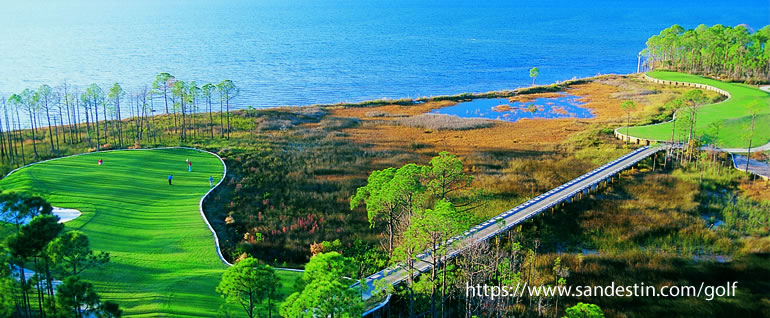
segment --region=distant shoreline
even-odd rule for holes
[[[325,108],[346,107],[371,107],[389,105],[396,105],[407,106],[438,101],[452,101],[456,102],[476,99],[495,98],[506,98],[524,94],[531,94],[561,91],[572,85],[585,83],[595,79],[607,76],[627,76],[635,73],[627,74],[601,74],[589,77],[579,78],[548,84],[521,87],[509,90],[501,90],[478,93],[472,93],[468,92],[451,95],[444,95],[425,97],[393,99],[383,99],[367,100],[359,102],[342,102],[327,104],[291,105],[258,107],[252,106],[243,106],[236,108],[232,105],[230,113],[244,112],[252,109],[262,111],[266,110],[317,107]],[[50,127],[69,126],[73,123],[67,124],[62,123],[54,110],[51,114],[56,123]],[[149,117],[172,115],[174,113],[161,113],[155,110]],[[27,115],[23,114],[20,122],[22,126],[28,125]],[[3,131],[7,130],[5,121],[0,109],[0,119],[3,124]],[[9,109],[9,115],[14,126],[19,123],[10,114],[13,112]],[[125,115],[129,115],[128,108],[121,106],[121,112]],[[120,119],[123,121],[130,120],[139,116],[126,117]],[[48,125],[36,125],[36,129],[48,128]],[[202,111],[195,113],[191,112],[187,114],[203,114],[208,112]],[[157,104],[155,108],[159,111],[163,105]],[[22,131],[32,129],[29,127],[21,127]],[[81,121],[76,124],[84,124],[86,121]],[[10,131],[19,131],[15,128]],[[77,110],[82,115],[81,109]],[[211,108],[216,108],[214,104]]]
[[[260,110],[265,109],[290,108],[301,107],[365,107],[389,105],[397,105],[406,106],[438,101],[462,101],[475,99],[498,98],[505,98],[525,94],[531,94],[551,92],[558,92],[572,85],[585,83],[606,76],[626,76],[635,74],[637,73],[619,74],[609,73],[611,74],[601,74],[589,77],[577,78],[564,81],[558,81],[554,83],[515,88],[511,90],[503,90],[491,91],[480,93],[473,93],[469,92],[450,95],[443,95],[426,97],[393,99],[383,99],[367,100],[359,102],[341,102],[329,104],[317,104],[289,106],[275,106],[271,107],[255,108]],[[236,109],[235,112],[244,109]]]

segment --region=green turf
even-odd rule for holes
[[[755,102],[761,103],[761,111],[755,122],[755,128],[752,140],[752,146],[764,145],[770,142],[770,125],[766,125],[770,117],[770,94],[750,85],[723,82],[690,74],[664,71],[652,71],[646,74],[656,79],[705,84],[725,90],[731,93],[732,97],[728,100],[720,103],[701,106],[698,110],[696,132],[699,136],[707,131],[711,123],[719,121],[723,123],[719,135],[719,146],[727,148],[746,148],[748,144],[748,136],[746,132],[751,121],[750,112],[748,106]],[[672,123],[634,127],[629,128],[629,134],[635,137],[659,140],[670,140],[672,133]],[[620,132],[625,133],[625,128],[620,128]]]
[[[157,316],[215,316],[223,299],[215,293],[215,287],[226,267],[217,256],[212,235],[200,215],[198,205],[200,199],[209,189],[208,176],[214,176],[216,181],[220,180],[223,170],[222,162],[210,154],[187,149],[163,149],[108,152],[90,154],[49,161],[25,168],[0,181],[0,190],[25,191],[43,196],[55,206],[79,209],[84,215],[66,224],[68,229],[79,229],[88,235],[94,250],[107,251],[113,256],[111,262],[103,267],[86,272],[84,276],[93,282],[103,298],[117,301],[128,315]],[[284,294],[288,294],[293,282],[301,273],[279,271]],[[188,172],[185,161],[188,157],[192,162],[193,172]],[[167,185],[168,174],[174,174],[173,186]],[[239,314],[239,307],[229,306],[229,311]],[[96,165],[99,158],[104,160],[104,166]]]

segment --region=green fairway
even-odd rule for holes
[[[656,79],[697,83],[709,85],[728,91],[732,95],[730,99],[720,103],[701,106],[697,114],[696,134],[701,135],[708,131],[710,124],[714,122],[723,122],[719,132],[719,146],[726,148],[746,148],[748,144],[748,137],[746,133],[751,122],[750,112],[748,106],[756,102],[760,103],[761,110],[755,121],[754,135],[752,139],[752,146],[764,145],[770,142],[770,125],[766,125],[770,117],[770,94],[750,85],[723,82],[690,74],[664,71],[652,71],[646,74]],[[633,127],[629,128],[629,134],[634,137],[657,140],[670,140],[672,135],[672,122],[655,125]],[[625,133],[625,128],[619,128],[620,132]],[[677,127],[676,135],[681,128]],[[681,127],[684,132],[685,127]]]
[[[199,213],[199,200],[209,189],[209,176],[214,176],[216,182],[222,178],[223,163],[211,154],[188,149],[161,149],[157,150],[138,150],[95,153],[49,161],[24,168],[0,181],[0,190],[25,191],[43,196],[55,206],[82,210],[83,215],[67,224],[67,229],[79,229],[87,234],[95,251],[108,251],[111,255],[111,262],[103,267],[87,271],[84,277],[94,283],[103,298],[118,302],[128,315],[159,316],[215,316],[223,299],[214,292],[225,266],[218,257],[212,234]],[[294,281],[301,273],[277,271],[283,285],[281,289],[286,294]],[[187,171],[186,158],[192,162],[193,173]],[[240,307],[229,307],[231,312],[240,315]],[[169,174],[173,174],[173,185],[169,187],[167,179]],[[99,159],[105,160],[102,166],[96,165]]]

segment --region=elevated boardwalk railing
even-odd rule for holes
[[[612,179],[619,173],[660,151],[665,150],[669,146],[645,146],[620,157],[585,174],[498,215],[445,242],[443,246],[449,245],[447,255],[437,263],[444,262],[457,256],[473,244],[486,241],[507,231],[534,216],[565,202],[570,202],[593,190],[597,189],[599,185]],[[375,292],[375,285],[381,284],[395,286],[409,278],[409,271],[404,264],[399,264],[380,271],[366,278],[367,287],[362,296],[365,300],[371,298]],[[436,262],[429,251],[418,254],[414,262],[412,276],[415,277],[430,270]],[[384,300],[366,311],[364,315],[370,314],[382,308],[389,302],[389,294]],[[351,287],[358,288],[358,282]]]

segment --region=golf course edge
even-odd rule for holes
[[[219,241],[218,235],[205,214],[203,206],[206,198],[225,180],[227,173],[227,166],[223,159],[217,154],[213,152],[192,147],[178,146],[174,146],[172,147],[140,148],[136,149],[115,149],[95,151],[76,154],[54,158],[39,161],[27,164],[14,169],[7,173],[3,178],[7,177],[24,168],[46,162],[68,158],[79,156],[88,155],[96,153],[102,153],[122,151],[147,151],[167,149],[184,149],[207,153],[217,158],[223,166],[223,172],[220,180],[203,195],[199,201],[199,212],[201,217],[211,233],[213,237],[217,254],[223,264],[229,266],[233,266],[223,255]],[[305,272],[301,269],[274,267],[277,270],[299,272]]]
[[[649,76],[647,72],[643,72],[641,78],[642,80],[658,84],[691,87],[714,91],[728,98],[710,105],[714,105],[724,103],[732,99],[732,95],[729,91],[706,84],[691,82],[667,80],[660,79]],[[668,143],[669,141],[665,140],[642,138],[623,133],[619,130],[627,128],[625,125],[614,129],[614,136],[618,139],[631,143],[643,145],[650,145],[654,143]],[[744,148],[716,148],[720,151],[730,153],[748,153],[750,149]],[[751,152],[757,152],[770,150],[770,142],[762,145],[751,147]],[[676,120],[677,113],[674,113],[671,120],[643,126],[653,126],[665,124],[672,122]],[[770,89],[760,88],[760,90],[770,92]]]

